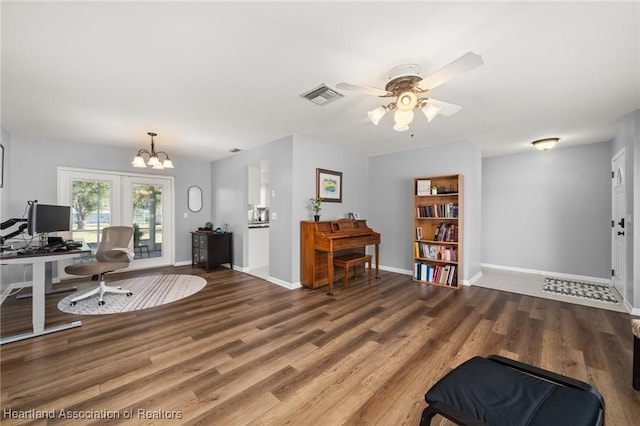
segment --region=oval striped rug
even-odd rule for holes
[[[58,309],[67,313],[83,315],[95,315],[110,314],[140,310],[149,308],[173,302],[190,296],[205,288],[206,280],[198,276],[179,274],[163,275],[132,278],[114,282],[107,281],[107,285],[118,286],[131,291],[133,295],[128,297],[124,294],[107,293],[104,297],[105,305],[98,306],[98,295],[79,301],[72,307],[71,300],[76,297],[92,290],[93,286],[89,288],[72,293],[58,302]]]

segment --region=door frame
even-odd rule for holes
[[[63,188],[61,180],[61,174],[67,172],[74,174],[81,175],[85,174],[88,176],[95,175],[112,176],[118,179],[120,187],[117,191],[113,191],[118,198],[117,203],[122,207],[125,199],[124,191],[126,183],[133,179],[138,178],[142,180],[156,181],[161,180],[166,181],[169,190],[168,199],[163,200],[163,210],[169,212],[169,220],[165,223],[169,225],[166,234],[169,238],[169,242],[166,246],[167,256],[162,258],[142,259],[135,260],[131,262],[128,269],[133,270],[161,266],[175,265],[175,177],[171,176],[106,170],[81,168],[59,166],[57,169],[57,197],[58,203],[62,203],[61,196],[70,197],[69,188]],[[120,224],[130,216],[130,214],[124,214],[121,216],[115,216],[121,223],[116,223],[113,215],[118,213],[112,212],[112,224]],[[166,219],[163,213],[163,224]],[[165,230],[163,226],[163,235]]]
[[[622,228],[619,221],[626,218],[627,214],[626,195],[625,189],[626,181],[626,160],[625,149],[623,148],[612,156],[611,161],[612,178],[611,181],[611,203],[612,208],[611,213],[612,224],[611,229],[611,267],[613,273],[611,279],[612,285],[620,294],[624,300],[626,296],[627,286],[626,254],[627,248],[626,238],[623,238],[620,254],[616,248],[617,233],[620,231],[627,233],[628,231],[627,226]],[[616,212],[616,188],[622,187],[621,212]],[[619,185],[616,178],[619,168],[621,171],[621,182]],[[615,267],[620,264],[622,267]],[[619,213],[618,217],[616,217],[616,213]],[[621,166],[617,166],[621,162]],[[620,256],[619,260],[616,256]]]

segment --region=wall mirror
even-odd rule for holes
[[[192,186],[188,188],[188,207],[190,211],[197,212],[202,209],[202,189],[197,186]]]

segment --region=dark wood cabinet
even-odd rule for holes
[[[232,233],[192,232],[192,266],[204,266],[208,273],[213,266],[229,263],[230,268],[233,268],[232,257]]]

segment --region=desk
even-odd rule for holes
[[[52,263],[61,260],[74,258],[90,251],[87,250],[74,250],[65,252],[38,253],[23,255],[11,255],[3,254],[0,258],[0,264],[33,264],[32,299],[32,332],[28,332],[23,334],[2,338],[0,340],[0,345],[33,337],[81,326],[81,321],[77,321],[48,328],[45,329],[45,288],[49,286],[47,282],[47,277],[44,270],[50,268]]]

